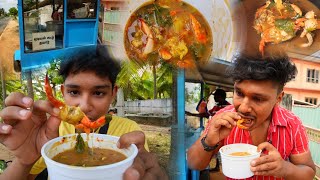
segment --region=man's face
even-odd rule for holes
[[[239,114],[245,118],[253,120],[249,123],[243,125],[249,127],[249,131],[259,126],[265,122],[271,120],[271,114],[274,107],[277,103],[281,101],[283,93],[278,93],[278,87],[270,81],[263,81],[245,80],[240,82],[235,82],[234,87],[234,94],[233,103],[236,110]]]
[[[64,83],[61,88],[64,96],[65,103],[68,105],[79,106],[84,113],[92,120],[95,120],[102,116],[106,114],[109,108],[109,107],[117,93],[117,87],[112,88],[111,81],[107,78],[101,78],[97,76],[94,72],[83,72],[76,74],[70,74],[66,79]]]

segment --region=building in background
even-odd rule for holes
[[[298,72],[297,77],[296,75],[295,79],[288,83],[287,84],[284,89],[285,93],[290,94],[292,95],[293,99],[311,103],[316,105],[320,104],[320,84],[319,80],[320,62],[304,60],[292,58],[292,60],[296,65]]]

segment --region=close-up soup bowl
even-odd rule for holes
[[[248,178],[254,175],[252,171],[250,169],[250,162],[254,159],[260,157],[261,151],[259,153],[257,150],[257,146],[252,145],[248,144],[236,143],[238,144],[232,144],[221,147],[219,151],[221,156],[222,170],[223,174],[229,178],[240,179]]]
[[[124,40],[125,49],[129,58],[130,59],[142,62],[151,61],[163,61],[182,68],[195,67],[195,62],[204,63],[209,59],[212,49],[212,34],[210,25],[203,14],[196,8],[184,1],[175,1],[161,0],[159,1],[130,1],[129,7],[134,10],[130,15],[125,27]]]
[[[116,156],[121,155],[119,162],[106,162],[107,165],[98,165],[94,166],[90,165],[86,165],[90,162],[85,161],[80,163],[71,161],[73,160],[86,159],[83,157],[73,157],[69,154],[61,155],[61,153],[67,153],[67,151],[75,151],[74,149],[76,144],[77,134],[73,134],[55,138],[51,140],[44,145],[41,150],[41,154],[44,159],[47,166],[48,171],[48,175],[51,180],[75,180],[84,179],[88,180],[92,179],[96,180],[109,179],[118,180],[122,179],[123,175],[127,168],[131,166],[134,160],[137,155],[138,151],[137,147],[133,144],[125,149],[121,149],[117,148],[117,144],[119,137],[93,133],[88,136],[84,132],[81,135],[86,145],[88,145],[90,153],[86,152],[83,153],[88,155],[87,159],[93,159],[100,162],[93,162],[96,163],[102,163],[100,161],[107,159],[112,156],[111,161],[118,157],[113,157]],[[69,165],[55,161],[60,154],[60,160],[70,160]],[[102,154],[101,150],[106,150],[105,155],[102,155],[102,158],[97,158],[98,154]]]

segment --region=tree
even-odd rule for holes
[[[157,97],[164,98],[170,98],[172,93],[172,74],[173,70],[171,66],[164,63],[160,65],[155,66],[146,64],[147,65],[142,66],[135,61],[124,61],[122,64],[121,72],[119,73],[117,81],[118,86],[123,89],[124,93],[124,100],[138,100],[153,99],[156,91]],[[157,89],[157,91],[154,90]]]
[[[9,10],[9,15],[12,16],[16,17],[18,15],[18,11],[17,8],[13,7],[12,6]]]
[[[4,8],[0,8],[0,17],[3,16],[5,16],[6,12],[5,12]]]

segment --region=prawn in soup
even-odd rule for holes
[[[200,63],[205,63],[209,58],[211,54],[213,44],[212,41],[212,33],[209,25],[204,17],[197,9],[182,1],[178,1],[158,0],[159,1],[149,2],[144,4],[134,12],[131,15],[125,27],[124,42],[125,49],[129,58],[140,62],[151,62],[164,61],[181,68],[188,68],[195,67],[195,62]]]
[[[57,162],[64,164],[76,166],[89,167],[105,165],[116,163],[121,161],[127,158],[125,155],[117,151],[109,149],[95,148],[92,152],[89,148],[85,148],[85,150],[83,153],[79,153],[73,148],[68,150],[67,150],[58,154],[54,157],[52,159]]]

